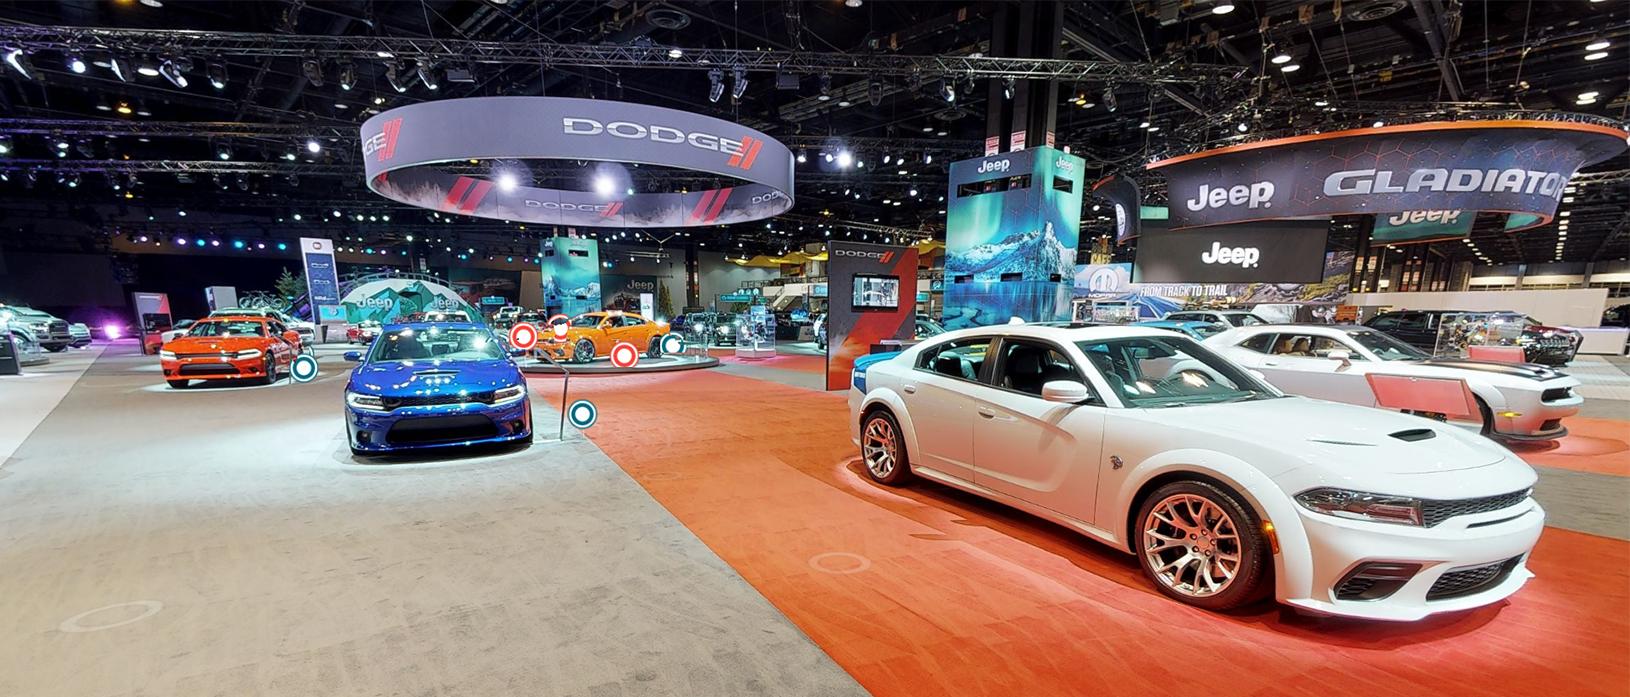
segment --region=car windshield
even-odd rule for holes
[[[504,358],[503,348],[488,331],[470,328],[446,328],[433,326],[425,329],[406,328],[386,333],[374,341],[370,361],[377,363],[417,360],[467,361],[472,360],[495,360]]]
[[[1253,314],[1247,313],[1241,313],[1237,314],[1224,314],[1222,317],[1237,327],[1242,327],[1269,324],[1267,321]]]
[[[919,338],[925,338],[935,336],[946,332],[943,326],[932,320],[920,318],[916,320],[916,336]]]
[[[1190,330],[1203,339],[1225,331],[1225,329],[1216,325],[1207,323],[1197,323],[1188,325]]]
[[[1170,407],[1251,400],[1278,397],[1274,390],[1235,365],[1185,336],[1174,335],[1169,337],[1141,337],[1077,342],[1077,346],[1088,358],[1122,401],[1133,407]]]
[[[1428,354],[1383,333],[1370,331],[1349,332],[1349,337],[1361,346],[1373,353],[1379,359],[1384,361],[1403,360],[1417,360],[1429,358]]]
[[[265,323],[247,320],[237,321],[210,321],[195,323],[189,328],[188,335],[198,337],[231,337],[266,336]]]
[[[580,315],[569,320],[569,326],[576,328],[593,328],[598,326],[603,318],[601,315]]]

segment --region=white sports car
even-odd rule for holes
[[[1515,440],[1552,440],[1568,434],[1561,420],[1579,412],[1584,398],[1575,391],[1581,381],[1544,366],[1434,357],[1381,332],[1362,326],[1310,325],[1268,325],[1236,328],[1208,338],[1205,344],[1241,364],[1261,372],[1273,386],[1287,393],[1365,406],[1377,406],[1378,400],[1366,376],[1373,374],[1462,379],[1476,398],[1482,434]]]
[[[1532,576],[1524,564],[1544,525],[1544,510],[1529,496],[1537,477],[1530,467],[1498,444],[1461,429],[1397,413],[1284,395],[1246,370],[1185,336],[1154,328],[1001,326],[955,330],[896,354],[858,360],[850,392],[851,430],[871,479],[894,486],[918,476],[983,496],[1069,527],[1135,555],[1160,593],[1212,611],[1237,607],[1271,594],[1280,602],[1319,613],[1402,621],[1482,606],[1510,596]]]

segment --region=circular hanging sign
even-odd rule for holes
[[[785,145],[757,131],[732,122],[672,109],[614,101],[551,97],[482,97],[424,102],[388,110],[364,122],[361,132],[367,186],[374,192],[401,203],[444,212],[511,221],[593,227],[684,227],[737,223],[770,218],[793,207],[793,154]],[[667,167],[739,180],[740,184],[707,190],[639,193],[626,165]],[[535,187],[528,161],[558,161],[544,180],[565,188]],[[554,170],[570,167],[568,176]]]
[[[529,323],[523,322],[515,325],[511,330],[509,336],[511,345],[518,349],[529,350],[534,347],[538,339],[538,333],[535,327]]]
[[[310,355],[299,355],[290,363],[290,374],[294,381],[300,383],[305,383],[310,381],[318,375],[318,362],[316,358]]]
[[[682,353],[686,347],[683,339],[679,334],[670,333],[663,336],[661,340],[661,348],[663,353],[670,354],[675,354]]]
[[[585,399],[581,399],[574,402],[568,407],[567,416],[568,420],[575,428],[584,429],[591,427],[597,421],[598,411],[593,403]]]
[[[612,348],[609,356],[612,366],[620,368],[629,368],[637,366],[640,354],[640,350],[632,343],[624,341],[616,343]]]
[[[566,343],[569,330],[569,320],[564,314],[557,314],[552,316],[547,320],[551,328],[552,338],[555,343]]]

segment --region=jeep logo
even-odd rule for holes
[[[1197,212],[1211,208],[1216,208],[1228,205],[1233,206],[1246,205],[1251,209],[1271,207],[1271,199],[1275,191],[1273,182],[1263,181],[1247,185],[1242,184],[1227,188],[1214,188],[1206,184],[1201,184],[1198,197],[1185,201],[1188,210]]]
[[[1060,156],[1055,163],[1055,168],[1063,172],[1074,172],[1074,163]]]
[[[1246,248],[1240,247],[1222,247],[1220,242],[1214,242],[1210,251],[1201,253],[1201,261],[1206,264],[1237,264],[1245,268],[1255,268],[1260,258],[1260,249],[1253,247]]]
[[[982,174],[990,172],[1007,172],[1012,165],[1008,159],[982,162],[975,172]]]
[[[1446,225],[1455,223],[1462,214],[1462,211],[1415,211],[1397,213],[1387,218],[1386,222],[1391,225],[1396,226],[1415,223],[1432,222]]]

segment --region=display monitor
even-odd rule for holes
[[[1264,221],[1172,230],[1167,229],[1157,221],[1144,221],[1143,235],[1137,240],[1137,254],[1131,280],[1135,283],[1318,283],[1323,275],[1329,220]]]
[[[852,307],[857,310],[893,310],[899,308],[900,280],[898,276],[875,275],[862,274],[853,277],[853,292]]]

